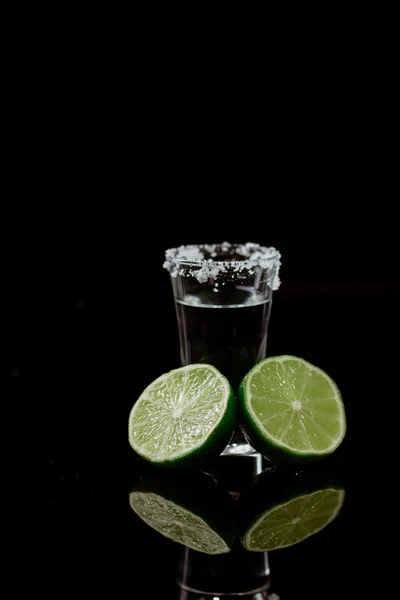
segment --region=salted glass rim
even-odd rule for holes
[[[175,248],[171,248],[165,251],[166,262],[191,266],[202,266],[205,260],[210,264],[231,266],[234,267],[239,265],[243,267],[247,265],[243,264],[248,262],[250,267],[254,266],[254,261],[260,259],[267,259],[272,260],[281,258],[280,252],[273,246],[267,247],[257,243],[247,242],[245,244],[237,243],[221,242],[223,243],[205,244],[186,244]],[[238,253],[244,257],[239,260],[214,260],[212,255],[218,248],[219,254],[233,249],[241,251]],[[184,253],[189,253],[189,255],[197,251],[204,251],[211,256],[207,258],[200,256],[187,258]],[[168,268],[165,262],[163,267]]]
[[[223,242],[218,244],[194,244],[184,245],[166,250],[163,267],[168,270],[172,278],[180,276],[194,276],[200,283],[204,283],[211,278],[215,279],[227,273],[236,273],[244,275],[246,272],[250,275],[254,274],[254,270],[260,268],[270,273],[269,283],[273,290],[277,290],[280,284],[279,272],[281,264],[281,253],[274,247],[267,247],[250,241],[244,244]],[[243,256],[242,260],[213,260],[216,256],[220,257],[233,249],[238,256]]]

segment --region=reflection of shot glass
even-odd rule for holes
[[[235,244],[225,243],[218,244],[189,245],[167,250],[164,266],[170,272],[178,324],[181,364],[206,363],[212,364],[226,376],[235,390],[246,373],[258,362],[266,356],[267,338],[273,291],[279,287],[280,253],[274,248],[267,248],[254,243]],[[238,443],[229,445],[233,453],[246,453],[253,449],[237,438]]]
[[[236,597],[246,600],[259,600],[268,598],[267,591],[270,584],[269,574],[270,572],[267,553],[257,553],[247,552],[238,544],[227,554],[216,556],[206,555],[186,547],[182,549],[179,567],[178,582],[180,590],[179,600],[199,600],[203,598],[215,598],[222,599]]]
[[[268,592],[270,585],[270,571],[267,552],[251,552],[246,550],[237,537],[229,553],[211,555],[196,551],[187,547],[183,547],[180,556],[178,575],[178,583],[180,591],[179,600],[204,600],[211,599],[226,600],[237,597],[243,600],[265,600],[269,597]],[[259,456],[253,454],[249,457],[239,456],[232,456],[229,461],[224,460],[219,463],[217,469],[217,480],[232,489],[229,493],[232,499],[240,496],[236,491],[250,487],[256,477],[261,474],[262,466]],[[236,510],[239,505],[235,502],[234,521],[236,528],[241,521],[241,512]]]

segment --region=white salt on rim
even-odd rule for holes
[[[270,275],[268,283],[272,290],[277,290],[280,284],[279,273],[281,262],[281,254],[273,247],[264,247],[259,244],[250,242],[243,244],[232,244],[226,241],[221,244],[184,245],[166,250],[165,255],[166,259],[163,265],[170,273],[171,277],[184,276],[194,276],[200,283],[204,283],[210,278],[217,279],[219,275],[229,272],[234,273],[242,273],[246,272],[250,275],[258,268],[269,271]],[[213,260],[217,255],[232,252],[244,258],[240,260]]]

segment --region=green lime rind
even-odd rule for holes
[[[345,497],[345,490],[343,479],[336,474],[329,474],[314,473],[307,475],[301,473],[286,475],[269,473],[241,498],[240,514],[244,516],[239,534],[241,543],[247,551],[262,552],[277,550],[295,545],[320,532],[336,519],[343,505]]]
[[[229,552],[235,539],[236,527],[233,516],[232,501],[227,493],[210,484],[201,473],[190,473],[184,481],[173,475],[168,477],[152,476],[145,477],[134,487],[129,496],[130,506],[134,511],[144,522],[166,538],[206,554],[221,554]]]
[[[206,466],[219,456],[229,442],[232,436],[236,426],[236,414],[237,414],[235,394],[229,382],[216,368],[211,365],[205,364],[194,364],[172,370],[153,381],[143,392],[133,407],[129,419],[128,438],[130,444],[134,451],[146,461],[157,467],[169,469],[183,469],[200,468]],[[226,403],[224,411],[220,415],[218,420],[207,433],[202,442],[191,448],[185,450],[171,458],[164,456],[149,456],[141,447],[137,445],[131,433],[133,429],[135,414],[135,406],[145,395],[152,386],[164,377],[188,369],[193,369],[197,367],[209,369],[223,383],[226,395]],[[149,438],[152,434],[152,430],[149,426]],[[186,433],[182,430],[181,435]]]
[[[325,372],[304,360],[290,355],[285,355],[277,357],[269,357],[256,364],[246,375],[240,383],[237,396],[239,419],[239,426],[245,438],[251,446],[265,457],[274,459],[278,462],[291,463],[308,463],[317,461],[335,452],[342,442],[346,433],[346,420],[345,411],[340,392],[335,383]],[[251,405],[251,392],[249,391],[250,381],[253,375],[258,372],[262,366],[273,362],[286,360],[294,361],[303,365],[315,372],[320,373],[329,384],[335,395],[336,406],[340,413],[341,431],[330,447],[323,449],[301,449],[290,447],[269,433],[257,417]]]
[[[269,552],[298,544],[313,535],[319,532],[335,519],[344,501],[344,490],[337,490],[330,487],[313,493],[304,495],[292,500],[285,504],[273,507],[259,518],[248,531],[242,539],[242,544],[246,550],[257,552]],[[323,513],[312,514],[312,507],[315,503]],[[305,510],[312,516],[304,517]],[[297,515],[303,512],[303,517]],[[293,519],[289,515],[296,515]]]
[[[243,527],[248,527],[255,519],[257,515],[275,506],[289,501],[301,495],[309,494],[324,488],[345,489],[349,484],[349,475],[346,470],[335,467],[326,467],[326,463],[315,463],[306,466],[284,465],[267,468],[254,478],[250,485],[245,489],[240,498],[240,513],[244,518],[239,535],[243,535]]]

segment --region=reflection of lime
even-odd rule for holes
[[[300,542],[321,530],[336,518],[343,504],[345,493],[343,489],[325,488],[308,494],[300,495],[286,502],[267,509],[249,528],[242,538],[242,544],[248,550],[258,552],[270,551],[291,546]]]
[[[316,458],[330,454],[336,450],[344,438],[346,427],[345,411],[339,390],[333,381],[325,372],[302,359],[291,356],[280,356],[264,359],[252,368],[240,384],[238,395],[242,414],[242,426],[250,444],[263,455],[275,455],[283,459],[298,460]]]
[[[234,393],[227,379],[213,366],[206,364],[193,364],[170,371],[160,376],[147,387],[133,406],[129,419],[129,441],[134,450],[146,460],[159,466],[183,467],[190,466],[201,466],[221,453],[229,441],[236,423],[236,410]]]
[[[234,539],[230,518],[230,499],[213,487],[203,485],[202,480],[195,483],[191,480],[184,482],[174,479],[165,480],[153,477],[148,477],[135,487],[129,496],[130,506],[145,523],[166,537],[200,552],[214,555],[229,552]]]

